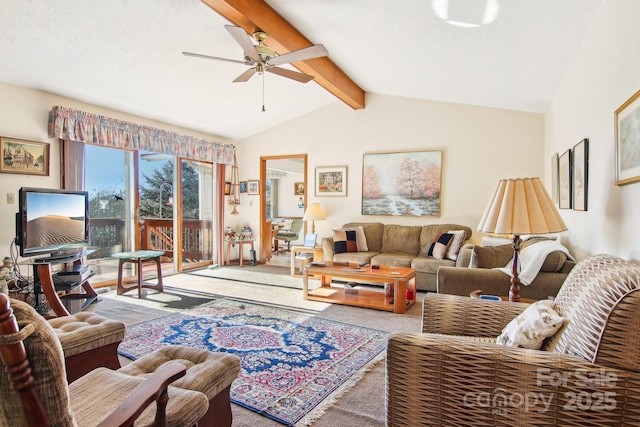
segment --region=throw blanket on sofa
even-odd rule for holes
[[[556,240],[546,240],[529,245],[522,249],[519,256],[520,270],[518,276],[522,285],[529,285],[536,277],[545,260],[550,253],[557,251],[563,252],[570,260],[575,261],[567,249]],[[511,271],[512,259],[506,267],[495,269],[503,272],[511,277]]]

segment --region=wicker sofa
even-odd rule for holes
[[[469,227],[455,224],[437,224],[421,226],[411,226],[388,224],[373,222],[367,223],[355,222],[342,225],[342,229],[352,228],[362,226],[365,234],[368,250],[355,252],[335,253],[333,238],[323,238],[322,243],[324,259],[336,262],[365,263],[384,266],[414,268],[416,272],[416,286],[418,290],[429,291],[437,291],[436,273],[440,266],[455,266],[456,261],[449,259],[437,259],[426,255],[436,236],[451,230],[464,230],[465,234],[463,245],[475,243],[471,239],[472,231]]]
[[[386,421],[388,426],[572,425],[591,426],[640,424],[640,395],[637,391],[640,384],[640,283],[640,266],[609,255],[596,255],[580,261],[567,277],[552,306],[565,320],[563,326],[552,336],[544,341],[540,351],[496,345],[496,339],[506,324],[526,308],[528,304],[490,301],[458,296],[431,293],[424,299],[422,333],[393,333],[388,340],[386,370]]]

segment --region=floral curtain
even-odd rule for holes
[[[221,164],[233,164],[233,144],[224,144],[164,130],[76,110],[59,106],[54,106],[49,115],[48,131],[49,137],[88,143],[105,146],[135,150],[142,150],[173,155],[191,159]]]

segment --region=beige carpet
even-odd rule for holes
[[[374,310],[302,300],[302,290],[288,287],[256,284],[208,277],[195,274],[177,274],[163,278],[167,288],[164,294],[148,291],[142,300],[138,300],[136,290],[118,297],[113,291],[102,294],[101,302],[92,305],[89,309],[107,317],[122,320],[127,325],[162,316],[174,311],[205,302],[217,297],[223,297],[297,309],[324,318],[386,331],[419,331],[421,319],[421,302],[425,294],[418,293],[418,302],[403,315]],[[298,425],[312,425],[316,427],[351,426],[384,426],[384,385],[385,377],[383,361],[364,374],[359,382],[347,390],[338,391],[333,396],[331,404],[319,418],[301,421]],[[233,426],[260,427],[282,426],[280,424],[237,405],[232,405],[234,418]],[[123,358],[123,363],[129,362]]]

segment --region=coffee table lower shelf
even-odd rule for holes
[[[307,299],[310,300],[354,306],[389,311],[394,312],[395,308],[393,301],[393,297],[388,297],[381,291],[374,291],[358,289],[356,294],[346,293],[343,287],[334,287],[336,286],[326,287],[327,286],[308,291]],[[407,308],[414,304],[414,300],[407,300],[406,304]]]

